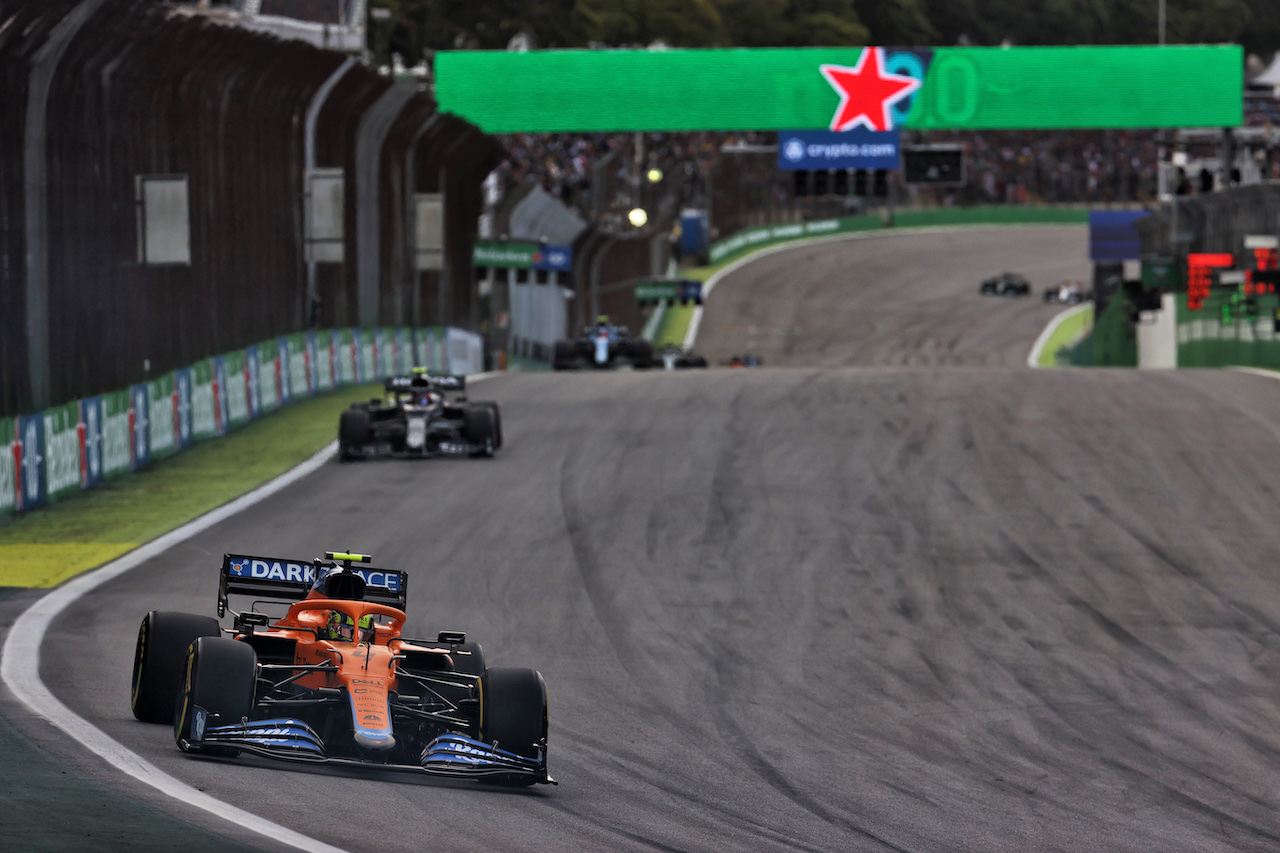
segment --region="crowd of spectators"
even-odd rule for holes
[[[505,192],[525,182],[538,184],[593,223],[620,223],[631,206],[652,204],[655,191],[677,192],[680,204],[704,204],[707,197],[737,199],[754,206],[784,207],[796,203],[789,175],[776,169],[776,157],[758,149],[776,144],[776,133],[693,133],[627,134],[519,134],[502,138],[510,155],[498,171]],[[1001,131],[904,133],[903,143],[960,143],[966,150],[966,183],[963,187],[906,188],[892,178],[893,193],[901,203],[944,205],[1056,203],[1146,203],[1158,197],[1157,171],[1163,135],[1155,130],[1013,130]],[[1271,96],[1245,99],[1246,124],[1257,128],[1280,124],[1280,102]],[[665,183],[652,187],[645,176],[652,167],[660,170]],[[740,183],[740,187],[722,186],[726,182]]]
[[[496,171],[504,196],[526,183],[538,185],[590,221],[605,224],[625,221],[626,214],[636,206],[651,208],[663,193],[673,193],[675,204],[695,203],[703,191],[703,171],[713,161],[719,145],[712,134],[625,133],[621,134],[516,134],[499,137],[509,155]]]
[[[1159,147],[1157,132],[1148,130],[1042,130],[1034,131],[933,132],[909,135],[903,142],[960,143],[966,148],[967,185],[931,194],[943,203],[984,204],[1143,202],[1153,199],[1157,191],[1157,159]]]

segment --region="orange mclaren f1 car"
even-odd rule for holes
[[[545,685],[541,674],[532,669],[486,667],[482,648],[459,632],[441,632],[435,640],[402,638],[408,580],[405,572],[372,568],[366,555],[328,552],[323,559],[305,561],[227,554],[223,557],[217,611],[220,618],[231,612],[234,627],[224,630],[217,618],[155,610],[144,616],[137,639],[130,701],[135,718],[149,722],[173,722],[176,744],[184,752],[231,756],[244,752],[301,762],[367,765],[518,786],[554,782],[547,772],[548,717]],[[251,609],[238,613],[228,608],[229,595],[253,596]],[[285,612],[276,619],[257,608],[273,606],[273,598]]]

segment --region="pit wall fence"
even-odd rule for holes
[[[294,401],[406,373],[418,365],[440,373],[472,374],[483,370],[483,341],[478,335],[451,327],[379,327],[330,329],[285,335],[206,359],[120,390],[91,396],[33,414],[0,419],[0,520],[137,470],[199,442],[222,435]]]
[[[1280,369],[1280,335],[1275,332],[1275,314],[1280,308],[1280,299],[1274,294],[1259,295],[1252,307],[1242,310],[1231,304],[1227,298],[1210,298],[1199,312],[1188,310],[1184,294],[1178,294],[1177,317],[1177,362],[1179,367],[1251,366]]]

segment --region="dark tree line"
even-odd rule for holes
[[[779,0],[444,0],[372,0],[371,6],[389,9],[390,20],[371,22],[371,42],[384,61],[395,51],[411,65],[427,51],[458,48],[505,49],[516,35],[527,34],[533,47],[644,46],[660,41],[673,47],[855,45],[996,45],[1006,41],[1014,45],[1149,44],[1157,42],[1157,0]],[[1276,0],[1167,0],[1167,39],[1169,43],[1242,43],[1248,51],[1268,56],[1280,47],[1280,2]]]

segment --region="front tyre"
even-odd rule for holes
[[[131,682],[131,709],[134,717],[143,722],[164,723],[171,719],[175,698],[182,678],[183,664],[188,646],[199,637],[217,637],[222,633],[218,620],[207,616],[173,612],[151,611],[142,620],[137,638]]]
[[[191,644],[187,652],[182,684],[174,711],[175,741],[181,750],[223,755],[239,754],[235,748],[201,748],[193,738],[194,733],[203,741],[203,732],[193,733],[196,706],[205,710],[209,727],[236,724],[249,717],[254,705],[257,670],[256,654],[248,644],[225,637],[201,637]]]
[[[479,739],[502,749],[534,759],[541,753],[545,759],[548,735],[548,715],[545,683],[540,673],[533,669],[502,667],[487,669],[480,679],[480,708]],[[522,774],[485,777],[484,781],[499,785],[527,786],[539,781]]]
[[[487,408],[491,411],[493,420],[495,444],[495,450],[500,449],[503,445],[503,433],[501,411],[499,404],[495,401],[483,400],[485,401],[472,401],[471,405]]]
[[[492,457],[497,447],[497,438],[495,428],[494,410],[486,406],[479,406],[471,405],[464,411],[464,432],[467,442],[474,448],[470,455],[474,457]]]

